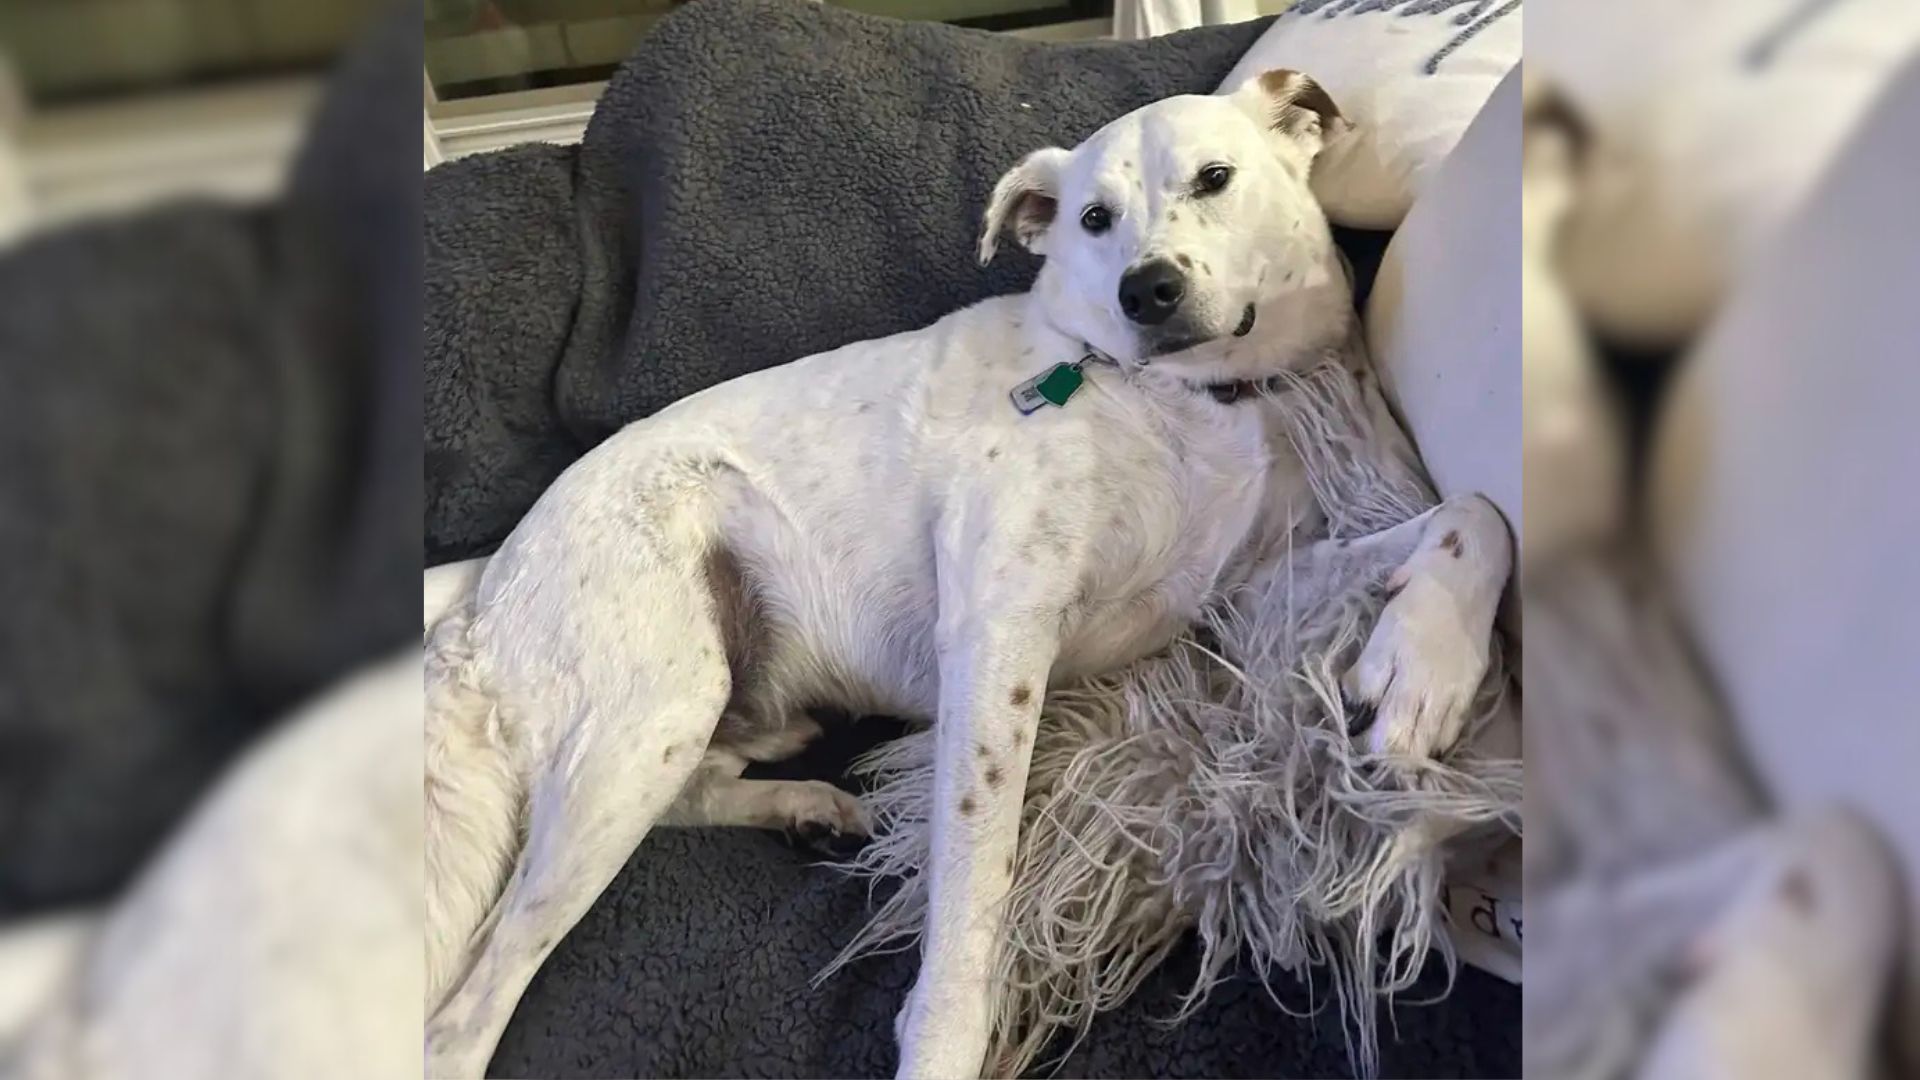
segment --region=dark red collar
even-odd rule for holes
[[[1230,405],[1247,398],[1276,391],[1279,383],[1279,376],[1258,380],[1241,380],[1189,385],[1207,393],[1221,404]]]
[[[1189,387],[1198,392],[1206,392],[1221,404],[1230,405],[1250,397],[1277,392],[1280,386],[1280,376],[1274,376],[1264,379],[1200,383],[1188,382]],[[1118,367],[1118,362],[1084,342],[1081,364],[1092,362]]]

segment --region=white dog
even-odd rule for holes
[[[1111,671],[1165,646],[1211,602],[1324,525],[1263,386],[1275,373],[1335,354],[1358,359],[1349,283],[1305,178],[1325,132],[1345,123],[1324,91],[1299,73],[1274,71],[1232,96],[1171,98],[1118,119],[1074,149],[1039,149],[999,180],[985,214],[983,260],[1006,233],[1047,259],[1032,292],[985,301],[918,331],[844,347],[709,389],[623,430],[564,472],[488,563],[446,571],[443,614],[431,625],[428,685],[429,1075],[480,1077],[530,977],[660,821],[866,830],[858,800],[827,784],[741,779],[744,762],[792,753],[816,730],[801,709],[823,704],[934,720],[939,739],[929,917],[920,975],[898,1020],[902,1076],[978,1077],[988,1037],[997,902],[1007,893],[1035,724],[1048,687]],[[1399,590],[1346,682],[1375,751],[1425,755],[1449,743],[1486,668],[1491,621],[1512,558],[1506,526],[1485,499],[1462,498],[1430,512],[1393,584]],[[1369,383],[1382,458],[1413,469],[1411,452]]]

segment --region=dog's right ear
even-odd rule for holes
[[[1284,155],[1297,161],[1303,166],[1309,165],[1325,144],[1352,127],[1324,88],[1309,76],[1289,69],[1273,69],[1247,81],[1231,95],[1231,99],[1261,125],[1280,138],[1276,145],[1284,148]]]
[[[1009,231],[1018,243],[1037,254],[1045,254],[1038,244],[1055,217],[1062,171],[1071,153],[1058,147],[1048,147],[1033,152],[1002,176],[995,186],[985,211],[978,251],[981,265],[990,262],[997,250],[1001,236]]]

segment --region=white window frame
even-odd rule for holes
[[[426,80],[425,135],[425,158],[428,168],[442,161],[530,142],[578,143],[606,82],[602,81],[440,102],[435,99],[430,78]],[[1094,40],[1111,36],[1111,19],[1101,17],[1006,31],[1010,36],[1053,41]]]
[[[25,113],[14,132],[0,132],[11,144],[13,166],[25,198],[28,228],[39,229],[94,216],[125,211],[171,197],[206,196],[252,203],[279,193],[325,86],[321,75],[263,79],[240,84],[140,96],[123,100],[63,106]]]

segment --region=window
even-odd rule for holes
[[[426,163],[530,141],[568,142],[579,139],[603,84],[651,25],[686,0],[427,0],[425,46],[427,88]],[[835,6],[889,17],[944,21],[973,28],[1052,38],[1094,38],[1110,33],[1114,0],[825,0]]]
[[[322,71],[389,6],[382,0],[335,0],[329,3],[289,2],[285,0],[13,0],[0,4],[0,42],[6,42],[7,58],[30,104],[38,109],[253,82]]]
[[[427,0],[425,42],[426,67],[436,100],[443,103],[477,97],[593,83],[605,80],[652,24],[685,0]],[[826,0],[834,6],[897,18],[943,21],[987,30],[1032,30],[1098,20],[1102,32],[1113,11],[1113,0]]]
[[[248,200],[266,197],[278,189],[326,73],[373,21],[391,12],[390,0],[331,0],[321,3],[286,0],[0,0],[0,234],[36,228],[176,196],[208,195]]]

